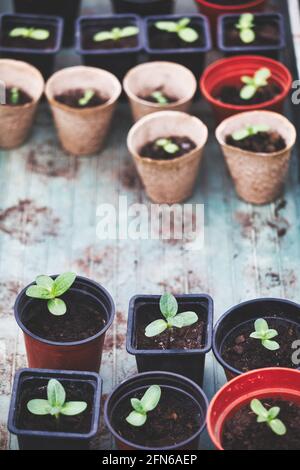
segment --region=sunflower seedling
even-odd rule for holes
[[[48,309],[50,313],[57,316],[61,316],[65,314],[67,310],[65,302],[60,298],[64,293],[68,291],[73,284],[76,278],[76,274],[68,272],[63,274],[59,275],[55,280],[48,276],[41,275],[36,278],[36,285],[32,285],[27,289],[26,294],[29,297],[37,299],[46,300]]]
[[[74,401],[66,402],[66,393],[64,388],[60,382],[55,379],[51,379],[48,383],[47,388],[47,399],[36,399],[30,400],[27,404],[27,408],[29,412],[35,415],[42,416],[49,415],[53,416],[57,419],[59,419],[60,415],[69,416],[74,416],[80,414],[86,410],[87,406],[87,402]]]
[[[262,124],[263,125],[250,126],[240,130],[233,132],[232,137],[235,141],[240,141],[253,136],[257,135],[258,133],[271,131],[270,130],[269,126]]]
[[[271,351],[276,351],[280,349],[280,345],[275,341],[271,340],[277,336],[278,336],[278,332],[274,329],[270,329],[268,324],[266,320],[262,319],[257,319],[254,324],[255,328],[255,332],[251,333],[250,337],[254,339],[260,340],[263,346],[267,349]]]
[[[13,38],[17,38],[20,37],[39,41],[43,41],[48,39],[50,35],[49,31],[45,29],[31,28],[21,27],[17,27],[10,31],[9,36]]]
[[[192,43],[198,40],[199,36],[198,32],[194,29],[189,26],[191,22],[191,18],[181,18],[178,22],[168,21],[159,21],[155,23],[155,27],[160,30],[165,32],[177,34],[179,38],[183,41],[187,43]]]
[[[240,38],[243,43],[248,44],[254,42],[256,37],[254,30],[253,31],[254,25],[254,15],[250,13],[245,13],[240,16],[239,21],[236,25],[236,28],[239,30]]]
[[[18,88],[15,87],[10,90],[10,100],[13,105],[17,105],[19,103],[20,97],[20,92]]]
[[[161,396],[161,388],[157,385],[151,385],[145,393],[141,400],[134,398],[131,399],[131,404],[134,411],[131,412],[126,419],[129,424],[136,427],[141,427],[146,423],[147,419],[147,413],[155,409],[159,403]]]
[[[180,150],[179,146],[174,143],[173,143],[171,139],[161,138],[163,139],[159,139],[155,142],[156,146],[161,147],[163,148],[165,152],[171,155],[172,155],[179,151]]]
[[[261,68],[255,72],[254,77],[246,76],[242,76],[241,81],[246,85],[240,90],[240,95],[241,99],[245,100],[249,100],[254,97],[258,90],[259,89],[268,85],[268,80],[271,76],[271,71],[267,68]]]
[[[267,424],[273,432],[279,436],[284,436],[287,432],[286,427],[282,421],[277,418],[280,412],[280,407],[274,407],[268,410],[264,407],[262,403],[257,399],[252,400],[250,405],[251,409],[257,416],[257,423],[263,423]]]
[[[139,32],[139,28],[135,26],[127,26],[123,28],[116,27],[109,31],[103,31],[99,32],[94,35],[93,40],[96,42],[101,42],[110,40],[114,41],[118,41],[124,38],[132,37],[137,35]]]
[[[158,90],[151,93],[151,97],[159,104],[164,105],[169,103],[169,99],[160,91]]]
[[[176,299],[173,295],[169,293],[165,293],[160,300],[160,310],[165,320],[162,319],[156,320],[147,326],[145,330],[145,337],[153,337],[157,336],[166,330],[174,327],[179,328],[190,326],[194,324],[198,321],[198,317],[196,313],[191,311],[184,312],[178,314],[178,304]]]
[[[78,101],[79,106],[83,107],[88,105],[89,103],[95,95],[95,91],[89,89],[85,91],[84,94]]]

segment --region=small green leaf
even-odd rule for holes
[[[252,77],[246,76],[242,76],[241,79],[242,83],[249,85],[254,85],[254,79]]]
[[[80,414],[86,410],[87,408],[87,403],[78,401],[79,402],[74,401],[72,402],[68,402],[64,404],[60,410],[60,412],[62,415],[69,416],[74,416]]]
[[[178,25],[182,28],[184,28],[190,24],[191,23],[191,19],[186,17],[184,18],[183,18],[178,21]]]
[[[145,411],[142,404],[140,400],[136,398],[132,398],[131,401],[132,408],[137,412],[143,414],[145,414]]]
[[[172,155],[179,151],[180,147],[179,149],[178,145],[175,144],[171,142],[167,144],[164,148],[165,152],[169,153],[167,154],[172,154]]]
[[[11,103],[15,105],[17,105],[19,103],[20,97],[20,92],[18,88],[14,87],[11,90]]]
[[[273,419],[269,424],[269,425],[273,432],[279,436],[283,436],[287,433],[287,429],[283,422],[282,421],[278,419]]]
[[[243,43],[248,44],[249,44],[255,41],[256,36],[253,30],[251,29],[242,29],[242,31],[240,33],[240,37]]]
[[[51,407],[62,407],[65,403],[66,397],[66,393],[63,386],[62,385],[59,381],[55,379],[52,379],[48,381],[47,392],[48,401]]]
[[[168,21],[159,21],[155,23],[155,27],[160,30],[170,32],[177,32],[178,28],[178,26],[176,22]]]
[[[26,290],[26,294],[27,296],[32,298],[46,300],[54,298],[52,292],[49,292],[49,290],[43,287],[38,286],[34,285],[35,286],[31,286]]]
[[[75,281],[76,278],[76,274],[71,272],[67,272],[58,276],[54,281],[53,290],[55,297],[59,297],[64,294],[67,290],[69,290]]]
[[[270,409],[268,413],[268,419],[272,420],[278,417],[278,416],[280,412],[280,408],[278,407],[274,407]]]
[[[41,416],[48,415],[50,412],[50,406],[47,400],[39,399],[32,399],[34,400],[30,400],[27,404],[27,408],[30,413]]]
[[[256,415],[264,417],[267,419],[268,417],[268,411],[258,399],[253,399],[255,400],[252,400],[250,405],[251,409]]]
[[[12,37],[26,37],[28,34],[28,28],[20,27],[16,28],[15,28],[9,32],[9,36]]]
[[[168,319],[173,317],[177,314],[178,310],[178,304],[176,298],[170,293],[166,293],[161,296],[160,301],[160,310],[163,316],[168,320]]]
[[[280,349],[280,345],[275,341],[267,340],[263,340],[262,343],[265,348],[271,351],[276,351]]]
[[[198,317],[196,313],[191,311],[187,311],[179,314],[169,320],[170,324],[178,328],[181,328],[193,325],[193,324],[197,323],[198,319]]]
[[[161,147],[165,147],[170,141],[167,139],[161,138],[162,139],[158,139],[156,142],[156,145]]]
[[[238,25],[241,29],[248,28],[253,26],[254,16],[252,13],[246,13],[241,15],[240,16],[238,24]]]
[[[254,80],[255,84],[258,88],[262,86],[266,86],[268,82],[267,81],[271,76],[271,71],[267,68],[261,68],[256,72],[254,76]]]
[[[56,316],[62,316],[66,313],[67,309],[65,302],[61,299],[56,298],[48,301],[47,305],[50,312],[52,314]]]
[[[269,327],[267,321],[264,319],[257,319],[255,322],[255,328],[256,332],[257,332],[263,335],[269,330]]]
[[[36,29],[32,28],[32,31],[29,37],[32,39],[41,41],[46,40],[50,37],[50,33],[48,30],[40,29]]]
[[[246,100],[250,100],[255,95],[256,91],[256,87],[253,85],[247,85],[241,89],[240,94],[241,99]]]
[[[52,291],[54,281],[50,276],[42,275],[41,275],[36,278],[36,282],[37,286],[42,287],[50,291]]]
[[[274,329],[270,329],[266,332],[265,337],[266,338],[264,339],[269,340],[273,338],[278,336],[278,332]]]
[[[239,141],[243,140],[249,136],[249,134],[248,129],[244,129],[237,131],[233,132],[232,136],[235,141]]]
[[[111,40],[113,39],[112,33],[108,31],[103,31],[96,33],[93,37],[93,41],[96,42],[101,42]]]
[[[157,406],[160,400],[161,396],[161,388],[157,385],[151,385],[145,393],[141,400],[141,402],[143,409],[146,413],[150,411],[153,411]]]
[[[162,105],[170,103],[169,102],[169,101],[165,95],[160,91],[153,91],[155,92],[151,93],[151,97],[155,99],[156,100],[158,104],[162,104]],[[165,138],[164,140],[166,140]]]
[[[250,337],[254,339],[258,339],[261,340],[262,338],[262,334],[257,332],[254,332],[250,334]]]
[[[145,336],[150,338],[153,337],[157,336],[167,329],[168,325],[165,321],[161,319],[162,320],[157,320],[151,323],[146,327],[145,332]]]
[[[135,26],[128,26],[121,29],[121,37],[123,38],[135,36],[139,33],[139,28]]]
[[[178,32],[179,37],[185,42],[188,43],[192,43],[196,41],[199,37],[199,35],[197,31],[192,28],[184,28]]]
[[[260,132],[266,132],[270,131],[270,127],[268,125],[262,124],[261,125],[257,125],[253,126],[252,131],[253,129],[253,134],[256,134]]]
[[[126,419],[127,422],[131,425],[135,427],[139,427],[143,426],[146,422],[147,420],[147,416],[146,414],[142,414],[135,411],[132,411]]]
[[[79,99],[78,104],[81,106],[86,106],[91,100],[95,95],[95,91],[90,89],[84,92],[84,96],[83,97]]]

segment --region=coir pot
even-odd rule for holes
[[[142,16],[146,16],[154,14],[170,14],[173,12],[175,4],[175,0],[112,0],[113,9],[117,13],[133,13]]]

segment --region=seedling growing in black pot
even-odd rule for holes
[[[246,138],[254,136],[261,132],[266,132],[270,131],[270,130],[269,126],[262,124],[263,125],[250,126],[239,130],[232,133],[232,138],[236,141],[240,141],[246,139]]]
[[[187,43],[193,43],[199,39],[199,35],[196,30],[188,26],[191,22],[191,18],[181,18],[178,22],[172,21],[159,21],[155,23],[155,27],[160,30],[165,32],[177,34],[180,39]]]
[[[286,427],[282,421],[277,418],[281,410],[277,406],[267,410],[263,405],[258,399],[252,400],[250,405],[251,409],[257,416],[257,423],[263,423],[267,424],[273,432],[279,436],[284,436],[287,432]]]
[[[131,404],[134,410],[127,416],[126,421],[131,425],[137,427],[141,427],[146,423],[147,419],[147,413],[154,410],[157,406],[161,398],[161,388],[157,385],[153,385],[148,388],[141,400],[134,398],[131,399]]]
[[[135,26],[126,26],[122,28],[116,27],[109,31],[101,31],[95,34],[93,38],[95,42],[102,42],[111,40],[114,41],[118,41],[121,39],[134,36],[137,36],[139,32],[139,28]]]
[[[68,291],[73,284],[76,278],[76,274],[70,272],[59,275],[55,280],[48,276],[41,275],[36,278],[36,285],[30,286],[26,291],[26,296],[37,299],[47,300],[47,306],[50,313],[57,316],[61,316],[65,314],[67,310],[67,306],[63,300],[59,298],[66,292]]]
[[[257,339],[261,341],[263,346],[267,349],[271,351],[275,351],[279,349],[280,349],[280,345],[275,341],[272,341],[272,339],[279,335],[276,329],[270,329],[268,324],[266,320],[262,319],[259,319],[255,321],[255,332],[251,333],[250,337],[254,339]]]
[[[29,27],[31,28],[21,27],[17,27],[10,31],[9,36],[13,38],[19,38],[17,37],[25,38],[33,40],[42,41],[46,40],[50,37],[50,33],[48,30],[44,29]]]
[[[173,295],[169,293],[165,293],[160,300],[160,310],[165,320],[156,320],[148,325],[145,330],[145,337],[153,337],[159,335],[167,329],[172,329],[173,327],[180,328],[186,327],[192,325],[198,321],[198,317],[196,313],[189,311],[178,314],[178,304],[176,299]]]
[[[268,85],[268,80],[271,76],[271,71],[267,68],[261,68],[255,73],[253,77],[247,76],[243,76],[241,79],[245,86],[241,88],[240,94],[240,98],[246,101],[252,99],[260,88],[264,87]]]
[[[256,36],[253,27],[254,29],[254,15],[250,13],[245,13],[240,16],[239,21],[236,25],[236,27],[240,32],[240,38],[244,44],[249,44],[255,41]]]

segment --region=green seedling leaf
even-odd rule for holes
[[[236,28],[240,30],[240,37],[242,41],[246,44],[253,43],[256,37],[254,30],[253,31],[254,25],[254,15],[250,13],[245,13],[240,16],[239,21],[236,26]]]
[[[135,427],[141,427],[146,423],[147,419],[147,415],[145,414],[139,413],[135,411],[132,411],[126,419],[127,423]]]
[[[39,399],[34,399],[30,401],[29,401],[27,405],[27,408],[29,412],[36,415],[43,416],[50,414],[51,407],[48,402],[47,400]]]
[[[18,27],[16,28],[15,28],[9,32],[9,36],[14,38],[17,37],[27,37],[29,29],[24,27]]]
[[[62,386],[60,382],[55,379],[51,379],[48,383],[47,390],[47,395],[48,401],[51,407],[62,407],[65,403],[66,397],[66,393],[63,386]]]
[[[114,39],[112,37],[112,33],[108,31],[103,31],[96,33],[93,38],[94,42],[101,42],[110,40]]]
[[[169,101],[165,95],[160,91],[153,91],[155,92],[151,93],[151,97],[156,100],[158,104],[164,105],[169,103]]]
[[[267,68],[261,68],[255,73],[254,78],[255,85],[259,88],[260,87],[266,86],[268,84],[268,80],[271,76],[271,71]]]
[[[181,29],[178,33],[179,37],[185,42],[190,43],[196,42],[199,37],[199,35],[197,31],[192,28],[183,28],[185,29]]]
[[[240,37],[243,43],[248,44],[249,44],[255,41],[256,36],[253,30],[251,29],[243,29],[240,33]]]
[[[33,29],[30,35],[30,38],[36,40],[41,41],[46,40],[48,39],[50,35],[49,31],[42,29]]]
[[[247,76],[242,76],[241,81],[246,85],[240,90],[240,95],[241,99],[246,100],[250,100],[256,94],[258,89],[268,85],[268,80],[271,76],[271,71],[267,68],[264,67],[256,71],[253,77]]]
[[[123,38],[135,36],[139,33],[139,28],[135,26],[126,26],[123,28],[113,28],[112,30],[108,31],[102,31],[95,34],[93,38],[94,42],[101,42],[110,40],[115,41],[117,41]]]
[[[281,420],[277,419],[274,419],[270,421],[269,425],[273,432],[279,436],[283,436],[286,435],[287,431],[287,429],[283,422]]]
[[[191,22],[191,18],[181,18],[178,22],[168,21],[159,21],[155,23],[155,27],[161,31],[165,31],[169,33],[176,33],[181,40],[187,43],[192,43],[196,41],[199,37],[198,32],[194,29],[188,26]]]
[[[49,312],[56,316],[62,316],[66,313],[67,309],[65,302],[62,299],[57,298],[49,300],[47,304]]]
[[[267,132],[270,130],[269,126],[265,125],[259,125],[251,127],[250,126],[240,130],[233,132],[232,136],[235,141],[239,141],[243,140],[248,137],[253,136],[261,132]]]
[[[158,405],[161,398],[161,388],[157,385],[151,385],[147,390],[143,396],[141,400],[134,398],[131,399],[131,404],[134,410],[127,416],[126,421],[131,425],[137,427],[141,427],[146,423],[147,419],[147,413],[154,410]]]
[[[136,412],[144,414],[142,413],[144,413],[144,409],[142,404],[141,401],[135,398],[133,398],[132,397],[131,402],[132,407]]]
[[[267,349],[271,351],[276,351],[280,349],[280,345],[275,341],[267,340],[262,340],[262,345]]]
[[[141,400],[141,404],[145,412],[153,411],[157,406],[160,400],[161,396],[161,388],[157,385],[152,385],[145,393]]]
[[[67,272],[58,276],[54,281],[53,290],[56,298],[62,295],[68,290],[69,290],[75,281],[76,277],[76,274],[71,272]]]
[[[11,89],[11,103],[15,105],[17,105],[19,103],[20,97],[20,92],[18,88],[15,87]]]
[[[156,145],[160,147],[163,147],[164,151],[169,154],[174,154],[180,150],[179,146],[175,144],[169,139],[159,139],[156,141]]]
[[[198,319],[197,313],[190,311],[187,312],[184,312],[176,315],[175,317],[170,319],[169,322],[172,326],[174,326],[178,328],[181,328],[193,325],[193,324],[197,323]]]
[[[78,100],[78,104],[83,107],[87,105],[88,105],[91,100],[95,95],[95,91],[93,90],[86,90],[84,93],[83,97]]]
[[[9,36],[14,38],[19,37],[27,38],[39,41],[47,40],[50,36],[50,32],[48,30],[42,29],[32,28],[18,27],[10,31]]]
[[[178,310],[178,304],[176,299],[173,295],[169,293],[166,293],[161,296],[160,301],[160,310],[162,314],[167,320],[173,317],[177,314]]]
[[[268,324],[266,320],[264,319],[257,319],[254,324],[255,329],[256,330],[249,335],[253,339],[260,340],[263,346],[267,349],[271,351],[275,351],[280,349],[280,345],[275,341],[271,341],[271,339],[276,337],[278,334],[277,330],[273,329],[270,329]]]
[[[26,291],[26,295],[29,297],[37,299],[42,299],[44,300],[51,299],[53,296],[52,292],[51,292],[47,289],[45,287],[41,287],[36,285],[34,286],[30,286]]]
[[[60,413],[66,416],[74,416],[83,413],[87,408],[87,403],[83,402],[74,402],[76,401],[72,402],[65,403],[63,407],[61,408]]]
[[[54,281],[50,276],[42,275],[41,275],[36,278],[36,282],[37,286],[47,289],[50,292],[52,292],[53,287],[54,283]]]
[[[128,26],[121,29],[121,37],[123,38],[135,36],[139,33],[139,28],[135,26]]]
[[[145,330],[145,336],[151,338],[149,337],[153,337],[157,336],[163,332],[168,328],[168,324],[166,321],[162,320],[156,320],[147,326]]]
[[[255,96],[257,89],[255,86],[255,85],[250,84],[252,85],[247,85],[242,88],[240,92],[240,97],[244,100],[249,100]]]
[[[264,423],[268,425],[273,432],[279,436],[284,436],[287,432],[286,427],[282,421],[277,418],[280,413],[280,407],[274,407],[269,410],[266,409],[263,405],[257,398],[251,401],[250,407],[253,412],[257,415],[257,423],[261,424]]]
[[[178,30],[178,25],[176,22],[168,21],[159,21],[155,23],[155,27],[160,30],[168,32],[177,32]]]

